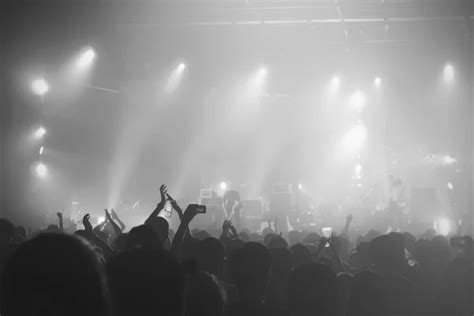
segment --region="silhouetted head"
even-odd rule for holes
[[[375,264],[376,269],[381,272],[397,272],[400,267],[400,255],[399,251],[398,246],[395,239],[387,235],[383,235],[376,238],[370,242],[369,251],[369,255],[373,264]]]
[[[223,243],[219,240],[213,237],[209,237],[199,242],[198,247],[196,255],[200,271],[204,271],[219,277],[222,277],[225,261],[225,249]]]
[[[278,235],[274,237],[268,242],[268,247],[269,249],[276,248],[281,248],[288,249],[288,244],[284,238]]]
[[[352,281],[352,289],[348,304],[346,311],[348,316],[363,316],[361,315],[373,316],[384,315],[385,307],[387,303],[386,300],[387,300],[382,278],[378,275],[372,272],[364,271],[355,276]]]
[[[297,244],[293,246],[290,249],[293,255],[294,265],[295,267],[302,264],[311,262],[312,258],[311,259],[311,254],[308,248],[301,244]]]
[[[245,231],[241,231],[238,235],[239,235],[239,238],[243,240],[245,242],[250,242],[250,234]]]
[[[372,229],[371,228],[364,236],[364,240],[369,242],[382,235],[382,233],[376,230]]]
[[[226,301],[226,293],[224,288],[218,282],[214,276],[204,272],[202,272],[190,278],[189,283],[190,283],[186,298],[186,316],[219,316],[223,315]]]
[[[272,259],[272,263],[269,283],[266,295],[266,303],[272,306],[277,306],[281,308],[287,308],[287,303],[288,295],[287,293],[289,276],[293,265],[293,260],[292,253],[286,248],[273,248],[269,249]]]
[[[288,237],[290,246],[292,246],[302,241],[303,235],[300,231],[297,231],[293,230],[288,233]]]
[[[168,238],[169,229],[169,225],[168,221],[164,218],[160,216],[159,216],[151,218],[147,221],[147,225],[150,225],[153,229],[160,237],[163,242]]]
[[[139,247],[135,247],[119,254],[110,261],[107,265],[107,273],[109,280],[109,285],[112,301],[114,315],[120,316],[139,315],[160,315],[181,316],[183,311],[184,283],[184,275],[181,267],[175,259],[166,251]]]
[[[2,315],[12,316],[18,315],[105,315],[108,311],[104,273],[96,255],[90,246],[80,239],[68,235],[48,233],[43,233],[19,246],[17,250],[7,264],[2,284],[3,304]]]
[[[271,240],[273,240],[273,239],[278,237],[280,235],[278,235],[274,233],[268,233],[264,235],[264,245],[268,246]]]
[[[264,237],[269,234],[274,234],[275,232],[272,228],[268,227],[264,228],[262,232],[262,236]]]
[[[283,248],[273,248],[269,250],[272,260],[271,277],[275,279],[284,280],[285,284],[288,280],[288,277],[293,266],[293,256],[289,249]]]
[[[306,243],[308,243],[316,245],[318,244],[321,238],[321,236],[317,233],[314,232],[307,235],[303,238],[303,242]]]
[[[112,244],[112,248],[116,251],[120,252],[125,250],[126,248],[127,250],[128,240],[128,233],[123,233],[118,236],[115,239]]]
[[[7,219],[0,219],[0,244],[4,244],[10,242],[14,234],[15,228],[14,224],[10,221]]]
[[[229,270],[232,281],[237,287],[239,291],[241,299],[246,300],[262,300],[268,283],[271,264],[271,257],[269,251],[261,244],[251,242],[244,245],[244,247],[235,250],[230,254],[229,263]]]
[[[337,307],[337,282],[336,275],[328,266],[316,263],[307,263],[299,266],[294,269],[290,277],[288,292],[288,302],[290,313],[295,316],[302,315],[335,315]]]
[[[155,230],[153,230],[151,226],[147,225],[138,225],[140,226],[133,227],[128,234],[127,243],[127,248],[131,248],[137,246],[142,246],[146,248],[155,249],[162,249],[162,244],[160,236]]]

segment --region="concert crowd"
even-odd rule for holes
[[[323,236],[317,232],[292,230],[284,234],[275,227],[267,227],[260,233],[237,229],[230,219],[224,220],[219,233],[188,228],[194,219],[202,211],[198,205],[190,204],[182,210],[176,201],[169,195],[165,186],[160,187],[161,200],[143,224],[135,227],[126,227],[116,212],[105,210],[105,221],[93,228],[88,213],[82,218],[83,229],[70,232],[63,221],[61,212],[57,214],[58,222],[39,232],[31,233],[7,219],[0,219],[0,315],[5,316],[28,315],[42,316],[59,315],[123,316],[128,315],[244,316],[285,315],[291,316],[414,315],[473,315],[473,246],[471,237],[456,233],[450,236],[441,236],[431,229],[419,237],[406,232],[381,232],[373,230],[356,234],[351,226],[352,216],[342,220],[340,229],[334,229],[330,236]],[[170,230],[167,220],[159,214],[168,200],[181,221],[177,231]]]

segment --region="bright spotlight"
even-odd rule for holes
[[[331,80],[330,85],[330,92],[333,93],[337,92],[339,89],[340,85],[340,81],[341,81],[339,77],[338,76],[334,76]]]
[[[447,186],[449,190],[453,190],[453,188],[454,188],[452,183],[450,181],[447,185]]]
[[[446,165],[450,165],[455,163],[458,161],[453,157],[449,156],[451,155],[446,155],[441,158],[441,160],[442,164]]]
[[[91,48],[90,47],[86,49],[85,49],[79,57],[77,61],[77,64],[78,68],[82,69],[87,67],[91,65],[94,60],[96,56],[96,55],[95,51]]]
[[[32,89],[35,94],[42,96],[48,92],[49,90],[49,86],[45,80],[41,78],[42,79],[37,79],[32,82]]]
[[[351,94],[349,102],[351,107],[355,110],[359,112],[363,111],[362,110],[366,105],[366,97],[365,95],[362,91],[358,90]]]
[[[360,153],[366,142],[367,138],[367,128],[362,124],[357,124],[347,131],[343,138],[342,143],[342,148],[343,152],[347,157],[351,157],[355,155]]]
[[[41,146],[39,150],[39,155],[42,155],[44,151],[44,146]]]
[[[360,177],[361,179],[362,167],[360,164],[357,164],[354,169],[354,171],[355,177],[359,179]]]
[[[379,88],[381,86],[382,82],[381,78],[379,77],[377,77],[374,79],[374,83],[375,87]]]
[[[266,68],[261,66],[255,74],[254,80],[253,84],[257,87],[261,86],[264,82],[268,72]]]
[[[302,190],[303,188],[303,186],[300,182],[298,185],[298,190]]]
[[[43,137],[46,133],[46,129],[42,126],[38,128],[34,133],[35,138],[39,139]]]
[[[44,178],[46,177],[48,173],[48,169],[46,165],[41,162],[37,164],[35,168],[36,175],[40,178]]]
[[[434,228],[436,231],[436,232],[438,235],[447,236],[451,233],[451,224],[449,219],[445,218],[441,218],[434,222]]]
[[[181,72],[185,70],[186,66],[184,63],[180,63],[178,66],[177,70],[180,72]]]
[[[227,190],[227,183],[225,182],[221,182],[220,185],[220,189],[224,191]]]
[[[98,224],[103,224],[101,223],[105,222],[105,217],[104,216],[100,216],[99,218],[98,216]]]
[[[168,93],[175,91],[177,88],[182,79],[183,75],[184,72],[186,68],[186,64],[182,63],[181,63],[176,66],[176,67],[171,73],[166,84],[165,89]]]
[[[446,64],[443,71],[443,78],[445,83],[451,83],[454,79],[454,75],[455,75],[453,66],[450,64]]]

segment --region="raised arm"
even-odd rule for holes
[[[345,272],[345,268],[339,255],[339,253],[336,247],[336,245],[334,241],[334,234],[333,234],[330,239],[329,242],[330,247],[334,254],[335,259],[339,267],[341,272]]]
[[[61,232],[64,232],[63,221],[62,213],[60,212],[58,212],[57,215],[59,222],[59,228]]]
[[[117,222],[120,227],[120,229],[122,232],[126,229],[126,225],[122,222],[118,215],[114,210],[115,209],[111,209],[111,215],[112,219],[113,219]]]
[[[163,209],[166,201],[167,188],[165,185],[161,185],[160,190],[161,201],[159,202],[154,210],[150,215],[145,222],[146,225],[152,218],[153,218],[158,216],[160,211]]]
[[[353,219],[353,218],[352,214],[349,214],[346,218],[346,222],[344,227],[342,231],[341,230],[341,235],[343,234],[348,235],[348,230],[349,232],[350,225]]]
[[[121,235],[122,233],[122,231],[120,227],[116,224],[111,215],[108,211],[109,210],[105,209],[105,213],[106,221],[110,223],[111,224],[114,231],[117,236]],[[114,214],[113,208],[112,211]]]
[[[171,204],[172,208],[176,211],[181,223],[183,216],[183,212],[181,208],[180,207],[177,202],[170,194],[166,193],[166,195]]]
[[[190,204],[186,209],[183,215],[183,217],[179,227],[172,242],[171,252],[174,253],[177,258],[180,258],[181,254],[181,250],[184,237],[189,225],[193,218],[197,215],[197,211],[198,205],[196,204]]]
[[[224,239],[230,238],[229,234],[231,223],[231,221],[226,219],[225,219],[222,226],[222,231],[221,235],[219,239],[222,240],[226,240]]]
[[[100,238],[93,232],[93,228],[90,222],[90,214],[85,214],[82,221],[85,229],[86,234],[90,242],[91,242],[97,246],[97,247],[101,248],[105,258],[109,258],[114,254],[113,249],[109,247],[107,243]]]

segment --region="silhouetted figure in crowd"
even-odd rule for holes
[[[94,251],[86,242],[71,236],[52,233],[43,233],[21,245],[10,259],[6,267],[2,285],[2,315],[10,316],[21,315],[34,315],[43,316],[57,315],[98,316],[107,315],[109,309],[106,294],[106,286],[103,269]]]
[[[239,298],[238,301],[230,304],[227,308],[227,315],[233,316],[242,315],[252,315],[259,316],[273,314],[271,308],[264,303],[264,300],[270,275],[271,260],[271,256],[268,250],[261,244],[251,242],[246,244],[241,248],[235,250],[230,254],[229,263],[229,271],[232,282],[237,286]]]
[[[337,307],[337,283],[336,274],[328,266],[316,263],[307,263],[299,266],[294,269],[290,277],[288,292],[288,300],[290,315],[295,316],[309,316],[311,315],[326,316],[336,315]]]
[[[269,249],[272,259],[272,264],[269,283],[265,302],[270,305],[277,307],[283,310],[287,310],[288,287],[288,283],[291,270],[293,267],[293,257],[291,252],[286,248],[273,248]]]
[[[295,267],[305,263],[308,263],[312,261],[312,259],[310,251],[308,248],[301,244],[296,244],[290,248],[291,253],[292,251],[293,259],[293,264]]]
[[[186,297],[186,309],[185,316],[222,316],[224,313],[224,308],[226,301],[226,293],[224,288],[213,275],[203,272],[201,272],[196,275],[189,278],[189,285]]]
[[[378,316],[385,315],[386,310],[387,300],[382,277],[375,273],[374,272],[364,271],[355,276],[352,281],[351,294],[347,305],[346,312],[346,316]]]
[[[110,261],[107,265],[107,271],[113,311],[115,316],[144,315],[156,315],[181,316],[183,312],[184,299],[184,274],[182,268],[169,252],[162,250],[154,250],[149,248],[135,247],[119,254]]]
[[[160,235],[149,225],[138,225],[140,226],[133,227],[128,234],[126,243],[128,248],[132,248],[137,246],[141,246],[145,248],[157,250],[163,248],[163,244],[162,244]]]
[[[196,257],[198,264],[200,270],[214,275],[222,280],[224,272],[225,262],[225,258],[226,254],[224,245],[221,241],[213,237],[209,237],[199,242],[197,246]]]

